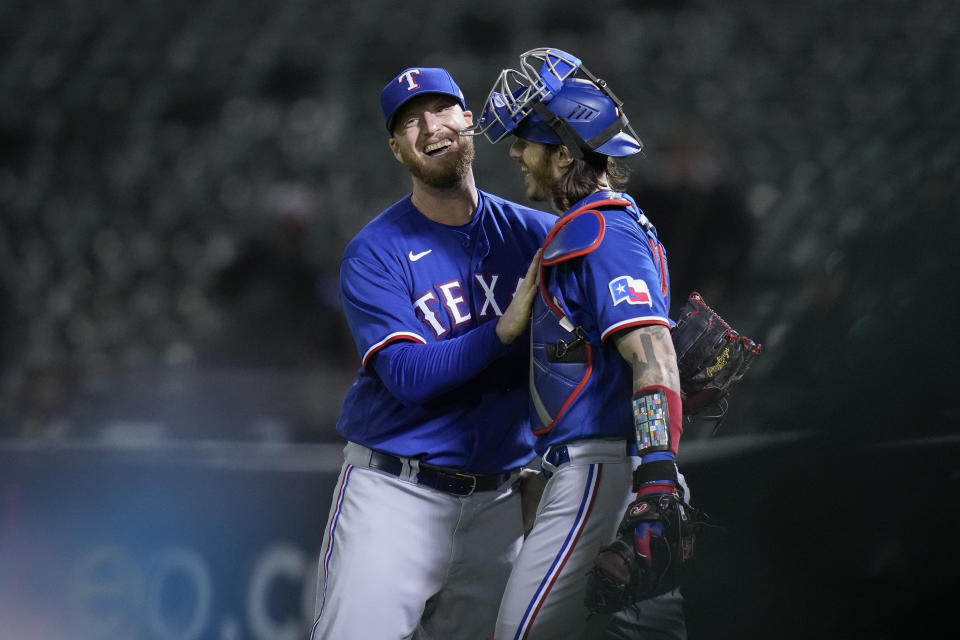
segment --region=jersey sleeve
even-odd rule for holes
[[[665,252],[660,244],[649,236],[638,225],[608,224],[603,240],[598,248],[584,257],[582,278],[588,299],[594,301],[597,325],[604,340],[624,329],[654,324],[668,326],[669,292]]]
[[[410,296],[403,284],[403,279],[389,272],[381,262],[369,258],[351,257],[341,261],[340,276],[341,298],[346,318],[364,367],[366,367],[372,356],[389,344],[400,341],[406,341],[427,344],[421,332],[422,323],[418,321],[410,303]]]
[[[373,361],[373,366],[380,378],[393,395],[407,405],[416,405],[427,401],[466,383],[479,374],[505,351],[505,347],[495,333],[496,321],[488,321],[455,338],[423,345],[401,342],[383,347]]]

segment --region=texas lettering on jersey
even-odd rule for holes
[[[437,284],[414,299],[413,304],[418,315],[439,339],[453,328],[467,323],[473,319],[470,295],[466,286],[458,278],[454,280]],[[505,307],[497,301],[497,292],[502,290],[506,284],[500,274],[475,273],[469,290],[484,297],[478,311],[479,318],[501,316]],[[522,277],[509,285],[512,287],[511,300],[522,282]]]

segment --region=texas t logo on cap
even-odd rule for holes
[[[420,87],[420,86],[416,81],[416,77],[423,73],[418,69],[411,69],[398,76],[397,81],[402,83],[406,80],[407,89],[411,91]]]
[[[381,104],[388,132],[392,133],[394,116],[399,108],[412,98],[424,94],[439,94],[448,95],[457,100],[462,108],[466,109],[465,100],[462,91],[453,79],[449,72],[441,68],[419,67],[412,67],[406,69],[389,82],[381,92]]]

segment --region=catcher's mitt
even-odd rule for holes
[[[706,304],[698,292],[692,291],[671,332],[678,364],[684,415],[694,415],[706,407],[727,397],[761,351],[762,346],[734,330]]]
[[[685,566],[692,560],[695,549],[695,531],[701,522],[701,514],[672,493],[660,493],[639,498],[629,505],[619,527],[615,540],[600,550],[587,577],[585,605],[592,614],[613,613],[679,587]],[[649,524],[649,531],[641,538],[638,534],[644,524]]]

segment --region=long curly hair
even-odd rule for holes
[[[561,178],[552,185],[551,195],[553,205],[561,212],[566,211],[575,203],[601,188],[608,188],[615,191],[622,191],[628,183],[630,171],[628,166],[617,158],[593,152],[587,152],[582,159],[575,158]],[[548,145],[551,153],[559,152],[560,144]]]

